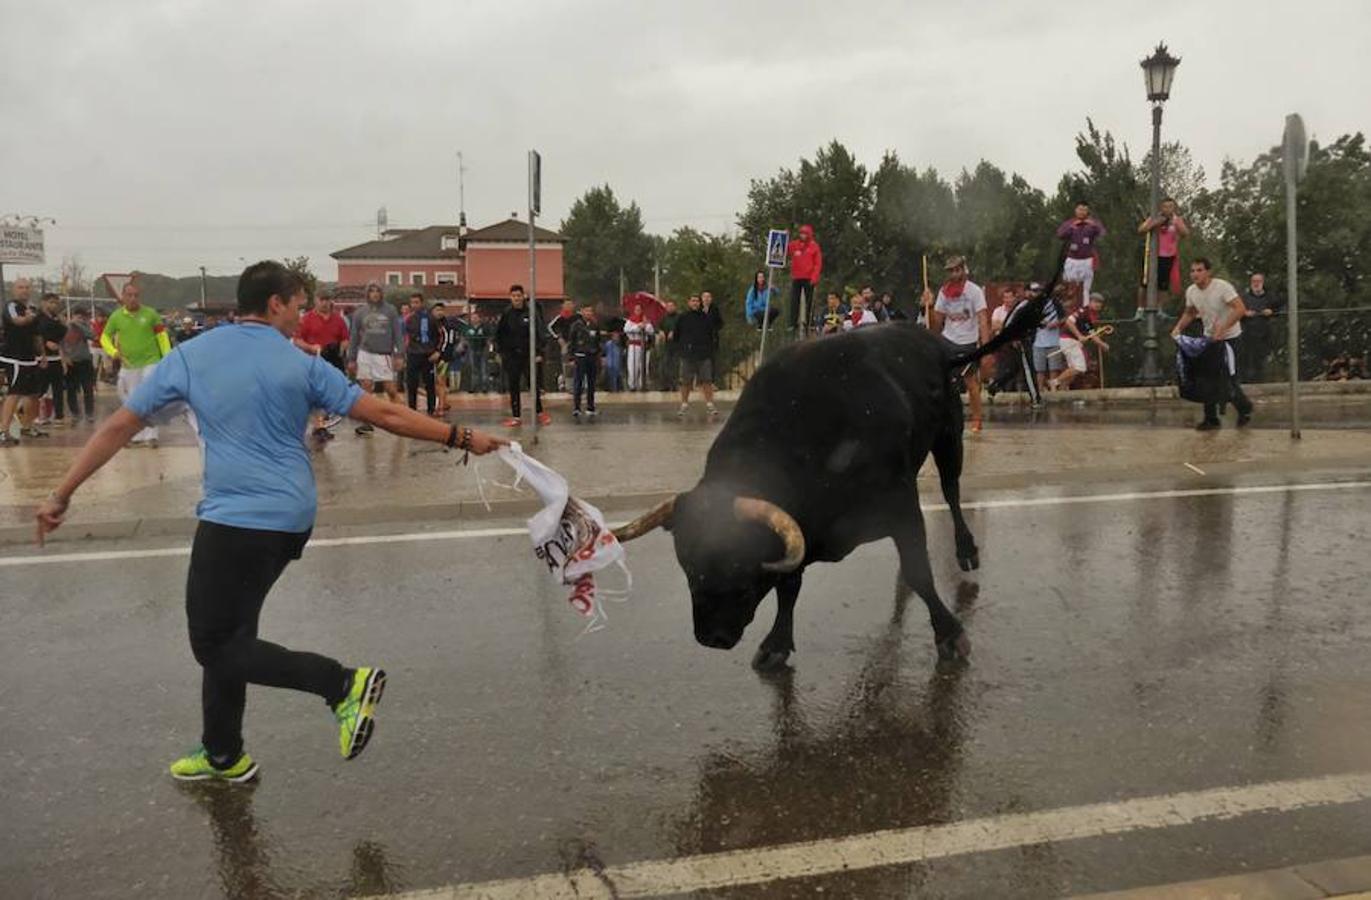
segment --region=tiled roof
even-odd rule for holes
[[[528,240],[528,223],[512,218],[505,221],[479,229],[469,231],[464,240],[469,242],[473,241],[488,242],[513,242],[526,244]],[[535,234],[537,242],[552,243],[563,243],[566,239],[558,233],[535,225]]]
[[[444,235],[458,236],[460,227],[453,225],[435,225],[424,228],[396,230],[393,237],[368,242],[340,250],[330,254],[336,260],[384,259],[460,259],[461,253],[456,245],[448,249],[442,249],[442,239]]]

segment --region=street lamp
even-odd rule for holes
[[[1163,104],[1169,97],[1175,72],[1181,60],[1170,55],[1164,43],[1159,43],[1152,56],[1139,62],[1144,73],[1148,100],[1152,105],[1152,155],[1149,217],[1159,208],[1161,189],[1161,128]],[[1146,312],[1141,375],[1139,380],[1143,385],[1154,386],[1164,383],[1160,362],[1157,321],[1158,265],[1158,233],[1154,228],[1148,234],[1149,266],[1146,294]]]

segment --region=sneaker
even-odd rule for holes
[[[45,426],[51,424],[52,421],[50,417],[40,416],[34,420],[33,425],[37,427]]]
[[[339,746],[341,755],[346,759],[352,759],[361,753],[369,741],[374,730],[374,710],[384,691],[386,676],[383,670],[365,667],[354,670],[351,689],[348,694],[333,710],[339,729]]]
[[[538,422],[541,426],[549,426],[552,422],[552,418],[549,412],[543,412],[538,414],[537,418]]]
[[[978,434],[982,432],[982,420],[978,417],[970,419],[970,431],[973,433]]]
[[[509,428],[519,428],[522,424],[521,419],[517,417],[511,417],[505,419],[502,423],[503,426]]]
[[[1044,409],[1045,405],[1043,401],[1039,400],[1035,400],[1030,403],[1030,408],[1035,411]]]
[[[589,409],[586,413],[587,417],[592,418],[597,416],[597,411],[594,409]]]
[[[45,437],[50,436],[48,432],[40,428],[36,424],[27,427],[21,428],[21,436],[36,437]]]
[[[1239,413],[1237,420],[1237,427],[1242,428],[1247,426],[1250,424],[1252,417],[1252,413],[1248,412],[1249,413]]]
[[[1208,431],[1217,430],[1222,427],[1221,422],[1216,420],[1204,420],[1194,427],[1196,431]]]
[[[0,432],[0,447],[12,447],[19,446],[21,442],[19,439],[12,436],[7,432]]]
[[[1136,308],[1135,314],[1132,321],[1140,321],[1144,319],[1146,314],[1144,308],[1138,307],[1140,308]]]
[[[679,407],[676,414],[678,418],[684,418],[688,410],[688,404],[682,403]]]
[[[245,751],[232,766],[223,769],[215,767],[212,763],[207,752],[202,746],[187,755],[174,761],[169,768],[172,777],[181,781],[194,781],[215,780],[238,784],[249,782],[257,777],[260,768]]]
[[[581,415],[581,409],[573,409],[571,414],[574,419],[579,419]]]
[[[374,426],[368,423],[364,423],[355,428],[355,434],[359,436],[371,436],[374,432]]]

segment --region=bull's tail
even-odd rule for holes
[[[1013,310],[1000,333],[973,351],[950,358],[947,364],[949,370],[961,369],[988,355],[993,354],[1002,348],[1026,337],[1038,328],[1045,314],[1047,304],[1053,302],[1052,295],[1062,276],[1066,254],[1065,242],[1058,258],[1054,274],[1047,285]]]

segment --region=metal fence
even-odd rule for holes
[[[1371,376],[1367,363],[1371,356],[1371,305],[1335,309],[1301,309],[1299,343],[1300,381],[1321,380],[1328,376],[1331,365],[1341,358],[1350,370],[1364,377]],[[1243,336],[1239,344],[1239,363],[1242,380],[1247,383],[1288,381],[1288,319],[1283,313],[1270,317],[1253,317],[1242,320]],[[1103,355],[1105,385],[1113,388],[1138,385],[1141,368],[1144,323],[1139,319],[1111,320],[1116,332],[1106,339],[1112,349]],[[1165,320],[1161,323],[1160,350],[1168,384],[1175,381],[1175,345],[1168,334],[1175,320]],[[1092,371],[1099,356],[1092,351]],[[1198,333],[1198,325],[1191,325],[1192,333]]]

